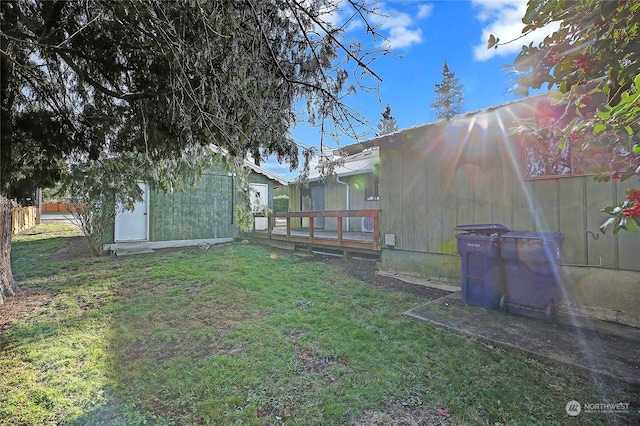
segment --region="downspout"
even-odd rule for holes
[[[336,180],[336,182],[346,186],[346,210],[350,210],[350,188],[349,184],[339,180],[341,179],[337,175]],[[349,232],[350,227],[349,229],[350,221],[349,223],[350,218],[348,216],[346,219],[346,231]]]

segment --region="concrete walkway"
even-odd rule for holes
[[[511,348],[587,370],[593,373],[640,385],[640,329],[619,324],[582,318],[563,318],[561,323],[521,316],[464,304],[461,299],[461,292],[455,293],[409,310],[405,314],[420,320],[453,330],[464,335],[471,336],[497,347]]]

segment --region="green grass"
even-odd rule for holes
[[[49,299],[2,330],[0,345],[0,424],[99,424],[122,425],[149,424],[350,424],[377,412],[381,417],[431,415],[431,424],[579,424],[564,413],[568,400],[596,402],[638,401],[639,395],[622,384],[595,382],[589,375],[504,350],[491,348],[400,314],[421,302],[405,293],[385,291],[353,279],[336,268],[281,252],[275,260],[266,248],[248,245],[225,245],[206,250],[184,250],[131,257],[54,261],[47,254],[61,249],[77,231],[65,225],[41,225],[30,233],[13,238],[14,273],[21,288],[49,292]],[[637,421],[637,413],[613,418],[597,413],[579,417],[580,424]]]

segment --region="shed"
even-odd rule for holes
[[[237,201],[236,184],[234,175],[220,164],[203,173],[200,179],[193,187],[171,193],[149,189],[145,182],[137,182],[143,192],[143,200],[136,204],[133,211],[125,211],[117,216],[111,236],[105,245],[105,250],[115,250],[122,247],[142,247],[147,249],[197,245],[203,243],[213,244],[230,241],[237,235],[238,229],[234,214],[234,207]],[[257,205],[273,206],[274,188],[287,184],[285,179],[246,160],[244,165],[251,170],[248,179],[253,192],[252,202]]]

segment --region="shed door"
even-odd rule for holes
[[[137,182],[143,193],[143,200],[136,203],[133,211],[125,211],[118,214],[115,221],[114,238],[115,242],[134,241],[144,241],[148,240],[148,191],[147,184],[143,182]]]
[[[251,197],[251,208],[254,213],[264,213],[264,207],[268,207],[268,185],[266,184],[250,183],[252,192]],[[254,225],[256,230],[264,230],[268,229],[268,217],[256,217],[254,220]]]
[[[251,205],[252,211],[257,212],[261,211],[266,205],[268,208],[268,185],[266,184],[251,183],[252,194],[251,197]]]

